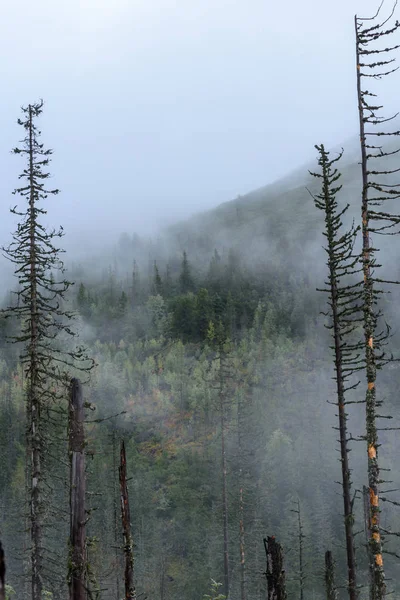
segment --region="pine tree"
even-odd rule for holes
[[[44,145],[39,142],[40,133],[35,123],[36,118],[42,113],[43,101],[22,108],[23,118],[17,121],[26,132],[21,147],[14,148],[13,153],[26,157],[26,166],[19,178],[26,183],[15,190],[27,203],[26,211],[21,212],[15,207],[10,211],[21,218],[11,244],[2,250],[14,264],[19,286],[17,293],[18,302],[7,309],[7,316],[13,316],[20,324],[20,332],[10,340],[21,347],[20,359],[25,371],[27,386],[26,408],[27,414],[27,443],[30,473],[31,580],[32,600],[42,600],[44,571],[45,567],[43,536],[46,500],[44,487],[45,481],[43,469],[49,432],[46,423],[49,408],[66,396],[70,370],[78,363],[83,371],[93,366],[82,348],[70,349],[65,338],[74,335],[71,326],[72,312],[64,308],[65,294],[72,283],[62,277],[56,281],[52,275],[52,270],[64,273],[63,263],[60,259],[60,250],[53,241],[63,235],[62,229],[49,231],[41,224],[41,218],[47,211],[40,206],[41,201],[59,193],[59,189],[46,189],[45,183],[51,175],[44,170],[49,163],[52,150],[44,150]]]
[[[188,260],[186,251],[184,251],[183,256],[181,267],[181,272],[179,278],[181,293],[185,294],[194,290],[194,282],[191,273],[190,265]]]
[[[163,286],[162,281],[156,261],[154,261],[154,265],[153,270],[154,268],[153,279],[153,291],[154,295],[161,295]]]
[[[337,193],[342,189],[338,182],[341,176],[335,166],[343,154],[333,159],[329,159],[329,154],[322,145],[316,147],[319,153],[318,163],[321,169],[321,173],[311,173],[314,177],[321,179],[322,187],[321,193],[313,196],[316,207],[325,213],[325,230],[323,234],[327,241],[326,252],[328,256],[328,278],[324,292],[329,293],[329,301],[331,324],[327,327],[332,331],[335,366],[335,377],[337,388],[337,401],[339,424],[340,449],[342,477],[342,489],[344,505],[344,520],[346,540],[348,575],[348,589],[350,600],[356,600],[356,566],[353,524],[354,520],[351,493],[351,475],[348,456],[348,435],[345,392],[346,392],[346,382],[360,365],[356,352],[361,350],[357,341],[353,342],[349,339],[361,319],[362,290],[360,281],[355,283],[348,281],[350,277],[360,272],[358,265],[359,256],[354,255],[353,249],[358,229],[353,227],[347,232],[342,232],[342,218],[348,209],[348,204],[342,211],[338,211]],[[356,386],[347,386],[347,390]],[[362,359],[361,366],[365,366]]]
[[[297,499],[296,504],[296,509],[292,509],[293,513],[297,514],[298,528],[298,561],[299,567],[298,576],[300,596],[300,600],[304,600],[305,575],[304,554],[304,542],[305,536],[303,530],[304,528],[301,515],[301,508],[300,501],[301,500]]]

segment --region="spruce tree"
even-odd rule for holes
[[[14,154],[21,155],[26,159],[26,166],[19,177],[24,184],[14,191],[27,203],[25,209],[18,210],[16,206],[10,211],[21,218],[11,244],[2,250],[14,264],[18,284],[17,303],[5,309],[7,316],[14,317],[20,325],[20,332],[10,339],[21,348],[20,359],[26,374],[27,452],[29,464],[30,486],[31,580],[32,600],[42,600],[43,585],[46,567],[44,540],[44,529],[47,506],[45,480],[46,457],[50,434],[48,424],[49,412],[55,410],[62,398],[66,399],[71,369],[90,370],[94,363],[88,360],[82,347],[71,349],[67,338],[74,335],[71,326],[72,312],[65,308],[65,294],[72,283],[63,277],[64,267],[60,257],[61,250],[55,244],[55,240],[63,235],[63,229],[48,231],[42,223],[42,218],[47,212],[40,204],[49,197],[59,193],[59,189],[49,189],[45,184],[51,175],[46,171],[52,152],[39,142],[40,132],[35,124],[42,111],[43,101],[22,108],[23,118],[17,121],[26,134],[20,146],[13,149]],[[55,278],[53,273],[58,271],[61,277]],[[63,411],[66,418],[66,405]]]
[[[325,222],[324,234],[327,243],[325,250],[327,254],[328,278],[322,291],[328,293],[329,315],[331,322],[327,327],[332,333],[337,394],[338,424],[342,478],[342,486],[348,574],[348,589],[350,600],[356,600],[357,595],[356,582],[356,563],[353,524],[354,520],[351,493],[351,473],[348,455],[349,451],[348,444],[349,439],[346,408],[346,391],[355,387],[358,383],[351,385],[346,382],[357,370],[364,367],[364,362],[357,353],[361,351],[358,340],[352,339],[355,329],[361,320],[362,289],[360,281],[351,281],[354,275],[361,274],[358,264],[359,256],[354,253],[354,245],[359,228],[351,227],[349,231],[343,231],[342,218],[348,209],[348,205],[339,211],[336,197],[342,188],[338,181],[341,176],[335,165],[340,159],[342,154],[333,159],[329,159],[329,154],[321,144],[315,148],[319,151],[318,165],[322,171],[311,174],[321,181],[321,192],[313,197],[317,208],[324,212]]]
[[[154,261],[154,265],[153,270],[154,270],[153,277],[153,291],[154,295],[161,295],[163,290],[163,286],[162,281],[156,261]]]
[[[181,272],[179,278],[181,293],[185,294],[189,292],[194,291],[194,282],[191,273],[191,271],[186,251],[184,251],[183,256],[181,268]]]

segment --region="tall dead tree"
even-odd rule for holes
[[[338,600],[338,594],[337,589],[335,583],[335,574],[334,563],[331,551],[327,551],[325,554],[325,580],[327,600]]]
[[[220,320],[216,325],[210,323],[207,335],[208,340],[216,349],[215,361],[216,367],[216,371],[215,378],[210,382],[212,387],[216,390],[220,423],[222,486],[222,510],[223,532],[223,552],[224,580],[223,593],[228,599],[230,587],[229,550],[228,504],[227,467],[226,442],[227,423],[228,385],[232,375],[228,352],[229,344],[223,324]]]
[[[386,42],[387,38],[399,29],[400,25],[398,21],[390,24],[398,0],[388,18],[381,20],[380,16],[383,0],[374,18],[367,19],[355,16],[356,54],[356,68],[361,155],[362,189],[362,260],[364,279],[364,326],[367,385],[366,396],[366,434],[368,461],[368,476],[370,515],[370,530],[369,545],[373,561],[372,600],[382,600],[385,594],[385,577],[382,553],[382,542],[380,520],[380,502],[379,495],[380,473],[378,458],[378,448],[377,407],[381,404],[376,395],[376,370],[385,362],[381,352],[382,343],[387,336],[378,333],[377,326],[380,313],[375,307],[379,294],[383,292],[377,289],[376,284],[383,281],[375,277],[376,261],[375,257],[376,249],[372,243],[371,234],[394,234],[393,230],[400,221],[399,216],[390,212],[390,201],[399,198],[399,184],[389,183],[391,176],[399,172],[400,168],[389,169],[382,166],[381,160],[399,152],[399,149],[387,151],[375,139],[383,140],[388,136],[398,136],[400,131],[386,130],[386,124],[398,115],[390,117],[380,116],[380,112],[383,107],[375,100],[376,94],[366,88],[366,82],[373,82],[397,70],[393,65],[392,51],[400,47]],[[385,211],[378,209],[385,203]]]
[[[120,533],[120,519],[118,507],[120,503],[118,499],[119,495],[118,490],[118,455],[117,434],[114,426],[111,434],[113,462],[113,498],[114,520],[114,534],[115,556],[115,575],[116,599],[120,600]]]
[[[264,544],[266,555],[266,571],[265,573],[267,581],[267,600],[286,600],[287,596],[286,592],[285,573],[283,562],[283,551],[281,545],[276,540],[274,536],[264,538]]]
[[[125,600],[136,600],[136,592],[134,584],[134,565],[133,542],[131,531],[130,511],[129,502],[127,482],[126,454],[124,441],[121,441],[120,460],[119,474],[121,499],[121,514],[123,531],[125,562],[125,573],[124,577],[125,583]]]
[[[0,543],[0,600],[5,600],[5,575],[6,571],[5,560],[5,555],[1,542]]]
[[[225,342],[222,330],[222,325],[217,329],[218,349],[218,360],[219,364],[218,371],[218,396],[220,417],[221,439],[221,455],[222,477],[222,505],[223,527],[223,553],[224,575],[224,595],[229,598],[230,583],[229,560],[229,539],[228,516],[228,500],[227,477],[226,435],[226,406],[227,400],[226,396],[227,390],[227,381],[230,375],[224,341]]]
[[[85,454],[84,409],[82,387],[78,379],[74,378],[71,382],[69,413],[69,445],[70,467],[70,547],[69,570],[69,600],[87,600],[86,572],[87,561],[86,556],[86,512],[85,505],[86,487]]]
[[[244,475],[243,471],[245,450],[244,445],[244,431],[245,427],[244,414],[244,401],[242,396],[240,393],[238,397],[237,412],[238,450],[238,461],[239,465],[238,474],[239,500],[239,541],[240,563],[240,596],[241,600],[246,600],[246,572],[245,549],[245,531],[244,518],[245,514],[244,495]]]
[[[244,512],[243,489],[243,484],[244,483],[240,482],[239,486],[239,514],[240,512],[239,521],[239,536],[240,558],[240,581],[241,595],[240,593],[241,600],[246,600],[246,575],[245,552],[245,541],[244,518]]]
[[[48,502],[45,496],[44,467],[50,432],[47,421],[50,407],[53,411],[58,403],[65,400],[70,377],[69,370],[75,367],[83,371],[90,370],[95,364],[87,358],[83,348],[69,348],[65,338],[74,335],[71,329],[72,313],[63,308],[64,297],[71,283],[63,277],[64,269],[60,256],[61,251],[55,244],[54,240],[63,235],[62,228],[58,231],[49,231],[41,224],[41,218],[47,212],[40,204],[50,196],[58,194],[58,189],[45,189],[45,181],[51,176],[44,170],[50,162],[51,150],[46,150],[39,141],[40,133],[35,122],[42,112],[43,101],[22,108],[23,118],[17,121],[26,133],[21,145],[12,151],[26,158],[26,165],[19,178],[24,184],[13,192],[22,197],[26,204],[25,210],[21,212],[15,207],[10,211],[20,218],[12,243],[2,251],[14,264],[19,287],[16,304],[6,308],[6,317],[13,317],[20,328],[19,334],[9,339],[21,348],[20,357],[26,376],[27,447],[28,451],[30,487],[31,581],[32,600],[42,600],[43,580],[48,561],[44,561],[43,530]],[[57,281],[54,275],[57,271],[61,274]]]
[[[360,355],[360,343],[352,338],[355,329],[362,319],[362,290],[361,281],[353,282],[350,278],[360,274],[359,257],[354,254],[354,245],[359,228],[352,227],[347,231],[343,231],[342,218],[348,209],[348,205],[339,211],[336,197],[342,188],[338,182],[340,175],[335,165],[343,154],[339,154],[335,159],[329,159],[329,152],[321,145],[316,147],[319,153],[318,164],[321,171],[312,175],[321,181],[322,187],[321,192],[313,196],[316,207],[325,213],[325,229],[323,233],[326,239],[325,250],[327,254],[328,278],[322,291],[328,293],[329,312],[324,314],[330,317],[331,323],[326,327],[332,331],[334,356],[338,417],[338,425],[341,466],[348,576],[348,591],[350,600],[356,600],[357,595],[356,580],[356,563],[353,524],[354,520],[351,493],[351,473],[349,463],[348,433],[345,392],[354,388],[359,384],[348,385],[347,381],[357,370],[364,367],[364,362]]]
[[[300,501],[301,500],[297,499],[296,504],[296,509],[292,509],[293,513],[297,514],[298,530],[298,552],[299,568],[298,575],[300,595],[300,600],[304,599],[305,574],[304,563],[304,542],[305,536],[303,532],[304,527],[302,522]]]

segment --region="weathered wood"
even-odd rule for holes
[[[241,484],[239,492],[239,509],[240,513],[239,524],[239,536],[240,558],[240,576],[241,600],[246,600],[246,575],[245,552],[245,542],[244,519],[244,511],[243,492],[243,488]]]
[[[338,600],[338,594],[337,589],[335,584],[335,580],[334,563],[331,551],[327,551],[325,554],[325,579],[327,600]]]
[[[120,460],[119,474],[121,497],[121,513],[123,532],[125,560],[125,600],[136,600],[136,592],[134,584],[134,567],[133,540],[131,530],[130,512],[128,492],[127,481],[126,456],[124,441],[121,441]]]
[[[86,600],[87,596],[86,575],[86,521],[85,498],[86,490],[85,457],[84,410],[82,387],[78,379],[71,379],[69,414],[69,441],[70,463],[70,548],[69,581],[69,600]]]
[[[116,599],[120,600],[120,565],[121,561],[120,554],[120,519],[118,505],[119,507],[119,494],[118,490],[119,486],[118,475],[118,450],[116,429],[114,428],[112,432],[112,443],[113,465],[113,493],[114,525],[115,564],[115,585]]]
[[[226,379],[226,367],[225,360],[226,356],[222,341],[219,345],[219,378],[218,387],[219,405],[221,424],[221,456],[222,478],[222,505],[223,527],[223,553],[224,575],[224,594],[228,599],[230,588],[229,555],[229,535],[228,512],[227,477],[227,467],[226,444],[225,433],[226,435],[226,399],[225,395]]]
[[[301,515],[301,510],[300,501],[301,500],[297,499],[297,510],[293,511],[297,514],[298,528],[298,544],[299,558],[299,582],[300,596],[300,600],[304,600],[305,571],[304,570],[304,540],[305,536],[303,532],[303,525]]]
[[[5,561],[5,556],[3,548],[1,542],[0,543],[0,600],[5,600],[5,574],[6,570]]]
[[[371,600],[372,600],[373,587],[374,573],[374,561],[369,542],[371,534],[370,529],[371,520],[370,505],[370,498],[369,489],[367,486],[363,486],[363,496],[364,518],[364,526],[366,545],[366,551],[368,560],[369,574],[369,596]]]
[[[281,545],[276,540],[274,536],[264,538],[264,545],[266,553],[266,573],[265,573],[267,581],[267,600],[286,600],[287,596],[286,592],[285,577],[285,571],[283,565],[283,553]]]

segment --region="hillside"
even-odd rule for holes
[[[138,594],[153,600],[199,600],[209,592],[211,579],[223,581],[223,505],[227,505],[230,599],[240,599],[241,577],[238,527],[241,521],[245,530],[246,574],[248,598],[265,598],[263,537],[275,534],[285,547],[289,594],[295,598],[299,594],[298,532],[293,509],[299,499],[305,535],[306,592],[318,600],[324,598],[323,558],[326,548],[335,551],[339,585],[345,584],[345,561],[337,453],[336,408],[326,403],[335,401],[329,333],[320,311],[326,307],[324,296],[315,290],[325,277],[321,214],[315,208],[307,188],[317,190],[306,170],[167,229],[152,241],[124,234],[111,257],[83,258],[68,271],[76,284],[66,303],[78,313],[75,327],[99,366],[85,387],[85,398],[97,408],[86,415],[91,586],[100,588],[103,600],[122,596],[121,532],[118,517],[117,457],[120,438],[126,439],[133,532],[135,544],[135,576]],[[25,510],[25,381],[19,361],[19,347],[6,343],[6,337],[18,330],[18,323],[2,319],[0,345],[0,438],[5,461],[0,475],[1,535],[8,552],[8,580],[20,597],[27,580]],[[46,499],[50,525],[45,533],[45,588],[57,600],[65,597],[68,525],[65,411],[55,417],[49,409],[50,452],[47,460]],[[356,161],[343,162],[343,202],[351,202],[350,216],[358,219],[359,169]],[[387,398],[385,409],[395,417],[400,417],[396,400],[400,373],[395,367],[381,375],[380,391]],[[356,442],[351,453],[354,489],[361,489],[365,481],[365,444]],[[400,442],[388,432],[381,432],[383,466],[396,465]],[[352,436],[362,435],[363,405],[355,404],[350,410]],[[367,577],[367,561],[360,535],[357,551],[361,578]],[[392,506],[385,506],[385,518],[395,530],[400,520]],[[227,456],[226,496],[223,500],[222,432]],[[363,530],[363,504],[358,496],[355,511],[357,529]],[[396,295],[383,301],[385,314],[396,313]],[[400,486],[398,469],[393,468],[393,489]],[[397,563],[388,561],[387,574],[393,574]],[[363,389],[353,391],[354,400],[361,400]],[[400,346],[395,336],[391,346],[395,352]],[[244,497],[244,510],[240,502],[240,488]]]

